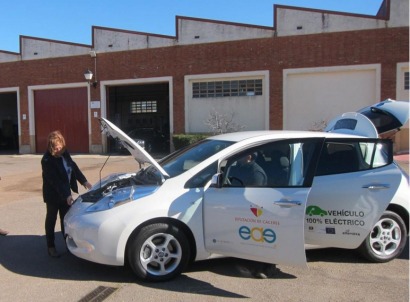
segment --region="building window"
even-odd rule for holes
[[[247,96],[257,96],[262,95],[262,79],[253,79],[251,80],[239,80],[223,81],[201,82],[194,82],[192,85],[192,92],[193,98],[207,98],[224,97]]]
[[[409,90],[409,72],[405,72],[404,75],[404,88],[405,90]]]
[[[132,101],[130,104],[130,113],[136,114],[143,113],[156,113],[157,111],[157,101]]]

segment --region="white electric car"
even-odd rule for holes
[[[173,153],[157,162],[142,148],[107,119],[100,119],[106,133],[124,145],[143,167],[136,172],[111,175],[94,185],[90,191],[79,196],[65,218],[66,243],[71,253],[83,259],[103,264],[121,266],[128,263],[139,279],[150,281],[164,281],[181,274],[190,262],[222,256],[234,257],[278,264],[306,266],[305,249],[332,247],[360,250],[363,256],[374,262],[387,262],[400,255],[406,243],[409,229],[409,199],[410,195],[408,177],[393,160],[392,140],[378,138],[383,134],[398,130],[408,120],[409,106],[407,102],[387,100],[361,110],[345,114],[330,122],[325,132],[287,131],[254,131],[231,133],[211,137]],[[250,181],[258,173],[259,181]]]

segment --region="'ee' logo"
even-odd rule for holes
[[[265,229],[261,227],[253,227],[251,230],[248,226],[243,226],[239,228],[239,235],[242,239],[247,240],[251,239],[254,241],[263,243],[264,242],[272,243],[276,241],[276,236],[275,232],[271,229]]]

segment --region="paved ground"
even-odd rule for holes
[[[394,158],[397,163],[408,173],[406,174],[410,174],[409,171],[409,154],[407,153],[404,154],[396,155]]]
[[[116,292],[105,301],[191,301],[195,299],[202,301],[228,301],[248,299],[257,301],[409,301],[409,253],[408,246],[400,258],[385,264],[371,264],[359,259],[355,253],[334,249],[307,252],[309,269],[301,269],[278,266],[279,270],[273,279],[261,280],[252,278],[250,274],[251,267],[244,262],[237,259],[230,259],[206,261],[195,264],[180,277],[169,282],[154,284],[146,284],[137,282],[129,270],[90,263],[77,258],[67,253],[59,259],[52,259],[46,254],[44,231],[45,208],[41,196],[41,178],[40,155],[0,155],[0,227],[11,232],[8,236],[0,236],[0,301],[79,301],[95,289],[109,290],[111,287]],[[137,163],[129,156],[115,156],[110,158],[104,168],[100,171],[107,157],[101,156],[84,155],[73,157],[91,183],[113,172],[132,171],[139,169]],[[402,155],[397,158],[404,169],[409,171],[409,155]],[[62,250],[64,245],[61,236],[57,236],[57,248]],[[89,298],[81,301],[94,301]]]
[[[41,198],[42,179],[41,178],[41,155],[0,155],[0,176],[2,179],[0,183],[0,204],[12,202],[26,198]],[[115,172],[136,171],[139,167],[136,161],[130,156],[111,156],[108,160],[106,164],[107,156],[93,155],[74,155],[72,156],[88,179],[90,183],[95,183],[100,178]]]

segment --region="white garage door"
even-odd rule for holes
[[[185,129],[187,133],[209,133],[213,131],[209,124],[213,126],[228,123],[231,131],[244,130],[261,130],[269,128],[268,122],[269,118],[269,73],[266,71],[257,71],[255,72],[245,72],[201,75],[185,76]]]
[[[343,112],[356,111],[361,108],[375,103],[380,101],[380,65],[361,65],[359,66],[350,66],[284,70],[284,98],[283,102],[284,110],[284,114],[283,118],[284,122],[283,128],[287,130],[322,130],[330,119]]]

